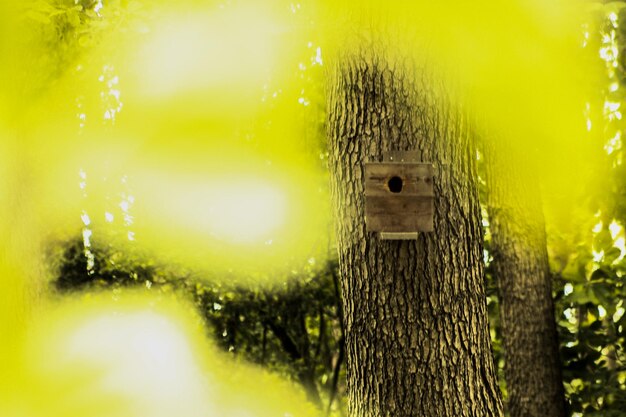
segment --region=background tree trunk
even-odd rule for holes
[[[332,179],[331,186],[338,224],[337,233],[345,321],[349,408],[350,416],[366,417],[383,416],[501,416],[502,409],[490,345],[483,280],[482,239],[473,143],[463,114],[444,100],[444,91],[435,91],[435,80],[430,74],[410,72],[411,68],[386,60],[379,55],[364,53],[341,58],[332,76],[328,105],[328,133]],[[366,233],[364,219],[363,162],[388,150],[419,150],[422,160],[435,164],[435,233],[420,234],[417,241],[382,241],[376,234]]]
[[[532,416],[565,417],[565,403],[553,302],[546,241],[545,226],[537,175],[530,165],[529,158],[523,157],[530,151],[495,138],[485,145],[485,163],[488,191],[488,211],[492,238],[491,243],[493,272],[499,288],[500,318],[505,360],[505,377],[508,395],[507,409],[511,417],[528,417]]]

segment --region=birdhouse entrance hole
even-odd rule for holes
[[[403,185],[403,179],[397,176],[394,176],[390,178],[388,182],[388,186],[389,190],[393,193],[399,193],[402,191]]]

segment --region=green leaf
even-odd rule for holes
[[[614,303],[614,299],[613,294],[612,287],[604,282],[598,282],[591,285],[591,289],[601,305],[610,305]]]
[[[604,261],[608,264],[612,264],[615,260],[621,256],[622,252],[619,248],[615,247],[611,247],[608,251],[605,251],[604,256]]]
[[[613,240],[611,234],[608,229],[604,229],[595,235],[593,242],[593,248],[597,251],[606,251],[610,249],[613,245]]]

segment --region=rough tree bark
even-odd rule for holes
[[[346,337],[349,413],[352,417],[405,416],[501,416],[502,408],[490,346],[483,279],[482,240],[473,143],[463,113],[443,99],[444,92],[430,75],[370,52],[341,57],[332,73],[328,101],[328,133],[332,179],[331,188],[337,220],[337,231]],[[434,233],[420,234],[417,241],[384,241],[365,230],[364,211],[363,162],[389,150],[419,150],[423,161],[432,162],[436,168]]]
[[[550,275],[546,242],[545,226],[538,183],[539,179],[526,157],[528,151],[515,144],[496,139],[485,143],[485,167],[488,190],[487,207],[490,221],[492,261],[493,272],[498,284],[500,303],[500,318],[505,360],[505,377],[508,395],[507,409],[511,417],[565,417],[565,404]]]

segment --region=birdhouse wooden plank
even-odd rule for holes
[[[400,163],[389,162],[387,163],[365,163],[365,196],[374,196],[389,197],[390,193],[397,194],[397,197],[433,197],[434,193],[432,183],[432,165],[428,164],[400,162]]]
[[[379,232],[382,239],[417,239],[417,232],[430,232],[434,230],[433,218],[434,210],[433,166],[429,163],[415,162],[416,156],[414,152],[392,152],[384,155],[385,162],[366,162],[364,166],[365,188],[365,212],[366,230],[374,232]]]

